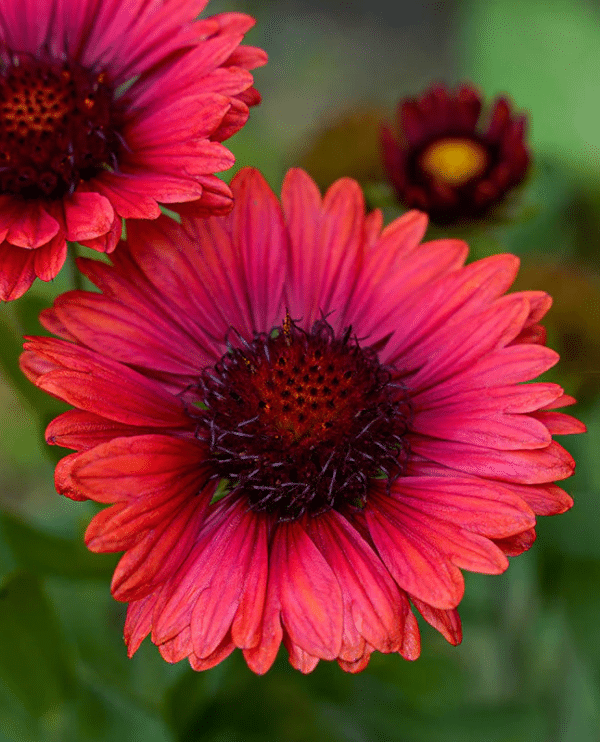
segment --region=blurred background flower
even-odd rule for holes
[[[375,112],[357,126],[368,138],[354,149],[378,151],[376,119],[391,121],[398,101],[441,81],[452,89],[469,79],[488,101],[507,93],[517,111],[527,111],[533,164],[521,194],[520,209],[506,220],[438,229],[437,236],[467,235],[473,258],[509,251],[521,257],[522,267],[516,288],[549,290],[556,302],[545,319],[549,345],[563,352],[564,362],[545,376],[580,399],[573,412],[588,424],[589,434],[561,440],[577,460],[577,471],[566,487],[576,500],[573,509],[556,519],[541,519],[535,548],[515,560],[506,574],[492,579],[470,574],[461,610],[465,640],[454,648],[425,625],[422,658],[411,664],[393,656],[375,656],[362,675],[348,677],[333,664],[321,663],[309,677],[296,674],[281,656],[266,676],[255,678],[235,654],[209,672],[197,675],[182,663],[169,667],[146,642],[131,661],[125,658],[122,635],[123,609],[108,594],[114,558],[89,554],[81,544],[85,525],[96,512],[90,502],[74,507],[56,494],[50,484],[57,450],[43,444],[43,428],[65,408],[36,389],[16,369],[22,333],[41,334],[36,315],[59,293],[72,287],[72,277],[64,270],[52,284],[37,283],[22,299],[0,307],[3,424],[0,428],[1,533],[0,562],[5,581],[0,604],[0,735],[9,740],[40,742],[137,739],[153,742],[257,742],[287,740],[406,740],[410,742],[559,742],[596,742],[600,736],[600,638],[596,628],[600,607],[600,544],[598,522],[600,419],[600,127],[600,10],[595,0],[468,0],[429,3],[319,0],[211,0],[210,13],[235,10],[255,16],[258,23],[245,40],[268,51],[271,62],[253,74],[264,99],[242,131],[227,141],[238,163],[260,167],[277,193],[287,167],[300,163],[321,133],[364,110]],[[386,220],[401,213],[392,191],[380,191],[381,171],[366,170],[368,199],[385,204]],[[345,156],[338,148],[336,158],[343,169]],[[360,156],[351,167],[365,168]],[[336,179],[329,164],[325,177]]]
[[[418,96],[405,98],[398,104],[396,129],[384,124],[381,130],[381,147],[386,173],[402,206],[425,210],[434,222],[441,225],[460,223],[481,217],[502,202],[505,193],[523,180],[531,159],[526,144],[526,116],[515,116],[506,97],[498,97],[482,122],[482,97],[471,85],[462,83],[456,90],[448,90],[444,85],[436,85]]]

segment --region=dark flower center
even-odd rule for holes
[[[427,146],[420,156],[419,161],[421,169],[437,180],[454,187],[461,186],[484,173],[489,163],[489,158],[486,148],[481,144],[473,139],[458,137],[450,137],[435,141]]]
[[[46,198],[57,199],[73,192],[81,180],[89,180],[104,167],[115,168],[121,146],[115,119],[114,92],[104,72],[92,72],[73,62],[41,61],[25,53],[10,56],[10,63],[4,64],[0,74],[0,192],[28,199]]]
[[[317,321],[310,332],[303,331],[287,316],[282,326],[268,335],[260,335],[242,349],[232,349],[200,380],[201,404],[199,434],[209,442],[214,471],[247,496],[251,508],[277,513],[280,519],[293,519],[305,512],[315,514],[331,508],[362,507],[366,500],[370,478],[380,476],[392,479],[400,473],[406,452],[404,436],[409,411],[407,397],[403,389],[393,382],[391,372],[381,365],[372,349],[361,347],[348,331],[339,339],[325,320]]]

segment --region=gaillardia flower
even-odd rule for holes
[[[461,569],[494,574],[506,570],[509,557],[529,548],[535,537],[535,514],[557,514],[571,507],[571,498],[553,482],[571,475],[575,462],[551,435],[583,431],[582,423],[554,409],[574,402],[554,383],[522,384],[555,364],[559,356],[545,346],[540,319],[551,303],[545,292],[505,293],[517,273],[517,258],[502,254],[464,266],[468,246],[457,239],[421,243],[428,218],[413,210],[383,229],[379,211],[367,215],[357,182],[339,179],[322,199],[314,183],[301,169],[288,172],[280,204],[259,173],[245,169],[232,181],[235,209],[226,217],[130,222],[126,243],[114,252],[113,265],[82,259],[79,266],[102,293],[72,291],[58,298],[41,320],[58,338],[29,338],[21,366],[37,386],[75,406],[48,425],[47,442],[75,449],[56,467],[57,490],[70,498],[111,504],[94,517],[85,533],[88,547],[97,552],[126,551],[113,576],[112,595],[129,604],[124,636],[132,654],[148,633],[170,663],[186,657],[196,670],[212,667],[238,647],[255,673],[268,671],[283,641],[293,666],[307,673],[322,659],[333,660],[352,673],[365,667],[373,650],[416,659],[421,645],[414,609],[455,645],[462,639],[457,607],[465,590]]]
[[[231,207],[231,191],[213,173],[230,168],[235,158],[221,143],[242,127],[248,116],[248,107],[260,102],[249,70],[266,62],[264,51],[239,44],[254,20],[243,14],[227,13],[192,22],[208,0],[0,0],[0,300],[13,300],[22,295],[37,277],[47,281],[55,277],[65,260],[67,239],[109,253],[121,237],[122,218],[155,219],[160,215],[159,203],[173,205],[195,201],[198,213],[222,213]]]
[[[398,139],[388,126],[382,126],[381,139],[385,170],[400,202],[409,207],[425,210],[436,223],[445,224],[468,221],[479,217],[502,200],[506,193],[524,179],[531,158],[525,141],[526,116],[514,116],[506,97],[499,97],[495,102],[486,129],[479,124],[482,105],[481,96],[470,85],[463,85],[453,93],[442,86],[434,86],[419,98],[406,98],[398,106]]]

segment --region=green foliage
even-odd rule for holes
[[[37,578],[30,574],[17,572],[6,580],[0,588],[0,676],[5,685],[33,716],[38,717],[57,709],[71,694],[73,679],[68,654],[56,619]]]
[[[93,554],[86,549],[81,539],[76,540],[57,537],[43,532],[31,526],[10,514],[6,513],[0,515],[0,525],[6,542],[21,566],[40,576],[53,575],[75,579],[98,578],[109,582],[118,559],[113,555]]]

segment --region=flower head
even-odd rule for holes
[[[482,100],[476,89],[464,84],[453,93],[442,86],[434,86],[419,98],[405,98],[398,106],[398,140],[387,126],[382,127],[381,139],[385,169],[399,200],[406,206],[425,210],[436,223],[445,224],[466,221],[479,217],[501,201],[507,192],[522,181],[529,166],[530,156],[525,140],[526,116],[513,116],[508,99],[501,97],[496,100],[486,130],[480,126]]]
[[[232,181],[235,209],[226,217],[129,223],[127,243],[114,253],[113,265],[82,259],[79,266],[102,293],[75,291],[59,297],[41,320],[58,338],[31,338],[22,357],[22,368],[39,387],[75,406],[49,424],[47,441],[76,450],[56,467],[56,485],[61,494],[111,505],[92,518],[85,537],[90,550],[125,551],[112,580],[113,596],[130,604],[124,633],[131,654],[149,632],[168,662],[186,658],[196,670],[212,667],[238,647],[254,672],[266,672],[283,641],[294,667],[308,673],[320,659],[336,659],[346,671],[360,671],[375,650],[416,658],[421,644],[414,609],[454,644],[462,638],[457,609],[464,587],[461,569],[498,574],[535,540],[535,514],[557,514],[571,507],[571,498],[553,482],[571,475],[575,463],[551,434],[581,432],[582,424],[554,409],[574,402],[554,383],[522,384],[555,364],[559,356],[545,346],[540,320],[551,303],[544,292],[505,293],[517,273],[518,259],[506,254],[464,265],[468,247],[458,239],[421,243],[428,218],[413,210],[383,229],[379,211],[366,216],[362,194],[354,180],[338,180],[322,199],[313,181],[300,169],[288,172],[280,204],[258,172],[245,169]]]
[[[0,0],[0,300],[19,298],[37,277],[48,281],[57,275],[66,257],[66,241],[76,241],[100,251],[111,252],[121,236],[122,218],[155,219],[160,215],[160,203],[176,208],[179,203],[195,202],[197,213],[222,213],[231,207],[231,191],[214,173],[229,168],[235,159],[221,143],[242,127],[248,117],[248,107],[260,102],[249,70],[266,62],[262,50],[239,45],[254,20],[243,14],[227,13],[193,22],[208,0],[112,0],[100,3],[96,0]]]

